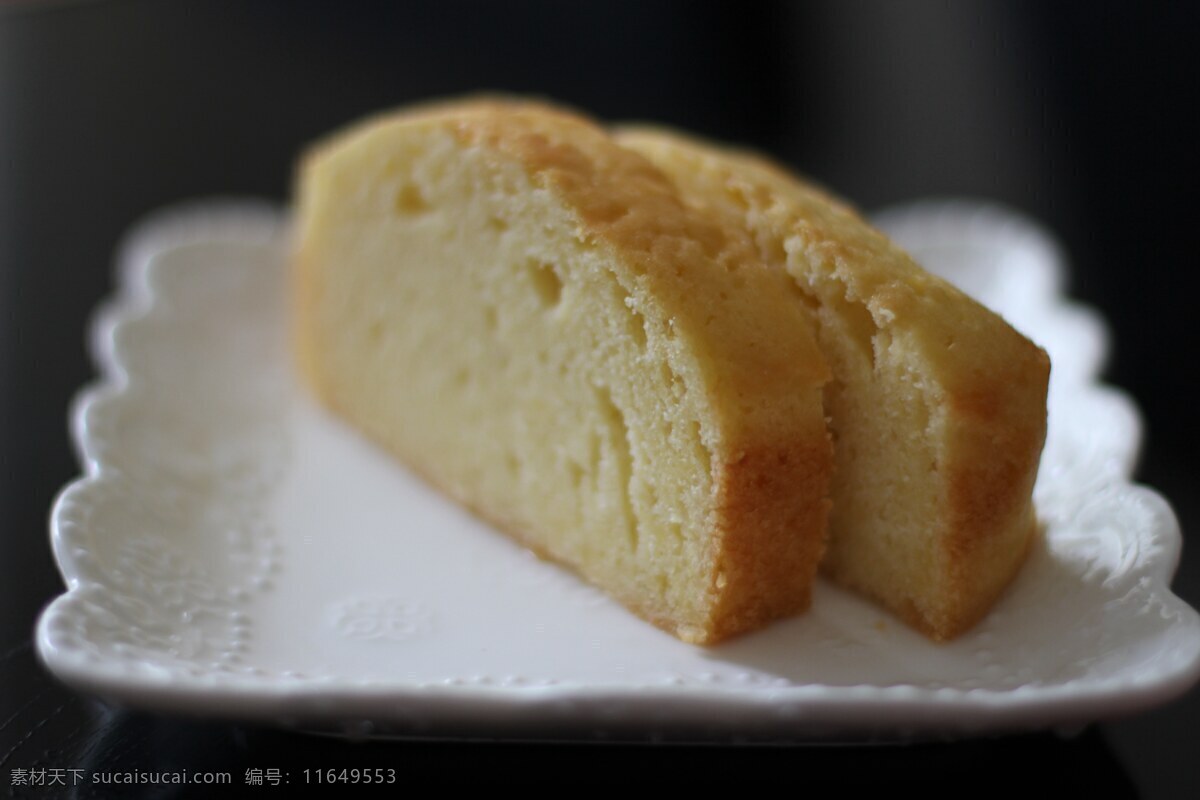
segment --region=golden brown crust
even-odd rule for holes
[[[933,640],[941,642],[953,640],[975,626],[991,611],[996,602],[1018,577],[1020,567],[1027,559],[1040,532],[1032,505],[1029,504],[1022,515],[1028,522],[1014,526],[1011,533],[1018,542],[983,580],[973,571],[970,559],[960,558],[953,560],[951,584],[953,588],[948,612],[937,616],[911,602],[891,604],[871,591],[870,587],[855,585],[850,586],[886,605],[908,624]]]
[[[811,601],[811,585],[795,581],[795,575],[816,571],[825,549],[825,538],[799,537],[790,534],[796,530],[825,530],[828,513],[829,459],[827,438],[821,431],[814,443],[777,443],[743,451],[720,468],[718,483],[718,528],[712,578],[714,591],[723,586],[725,590],[715,610],[711,627],[711,642],[760,626],[767,621],[806,609]]]
[[[762,264],[750,236],[684,206],[671,182],[646,160],[615,145],[604,131],[586,120],[540,104],[487,99],[431,106],[407,113],[382,117],[338,136],[309,153],[301,172],[301,184],[338,159],[352,159],[374,142],[417,129],[449,131],[466,147],[481,147],[521,163],[536,185],[551,191],[579,216],[578,237],[611,248],[633,265],[642,288],[660,304],[676,335],[694,347],[705,385],[704,401],[716,419],[708,442],[715,461],[713,529],[705,534],[714,544],[710,618],[702,625],[675,619],[635,597],[616,598],[636,612],[688,641],[709,644],[805,607],[824,540],[828,485],[832,454],[819,405],[820,391],[829,374],[804,318],[787,298],[781,278]],[[302,235],[296,263],[300,315],[318,292],[319,271],[310,267]],[[322,383],[312,344],[302,331],[296,338],[301,364],[328,404],[332,395]],[[526,545],[539,548],[522,526],[479,506],[469,496],[458,499]],[[411,458],[407,459],[418,473],[430,474]],[[301,225],[310,211],[301,199]]]

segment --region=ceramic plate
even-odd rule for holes
[[[137,228],[120,256],[119,293],[96,317],[91,342],[101,379],[81,395],[71,419],[85,476],[64,489],[52,512],[52,545],[69,590],[45,611],[37,631],[41,657],[55,674],[74,687],[130,706],[244,719],[357,735],[642,737],[699,739],[894,736],[1072,725],[1164,702],[1186,690],[1200,676],[1200,617],[1167,589],[1181,548],[1176,520],[1161,496],[1129,482],[1140,435],[1138,415],[1128,398],[1096,383],[1106,336],[1097,316],[1062,299],[1060,258],[1052,241],[1029,222],[996,208],[962,203],[911,205],[878,218],[921,261],[963,286],[1048,349],[1053,359],[1049,435],[1035,496],[1045,533],[1028,565],[994,613],[958,642],[934,645],[871,605],[822,582],[810,613],[710,650],[686,645],[645,624],[563,570],[539,560],[439,496],[306,397],[291,371],[286,339],[286,219],[267,205],[212,203],[162,214]]]

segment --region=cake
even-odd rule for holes
[[[1045,433],[1049,361],[1045,353],[995,315],[946,282],[923,271],[911,258],[842,203],[758,156],[719,147],[669,131],[632,127],[616,135],[621,144],[642,154],[670,176],[690,204],[730,226],[748,229],[765,261],[792,279],[791,299],[816,317],[819,345],[835,377],[825,386],[824,401],[835,445],[830,541],[822,569],[836,580],[879,601],[935,640],[958,636],[986,613],[1018,570],[1036,533],[1032,494]]]
[[[481,99],[433,105],[376,117],[337,133],[305,154],[298,173],[294,338],[299,369],[322,403],[433,485],[533,550],[578,572],[639,615],[688,642],[710,644],[806,608],[825,543],[832,451],[822,403],[830,372],[818,348],[810,314],[780,270],[766,264],[746,228],[688,206],[670,179],[643,157],[617,145],[606,131],[578,115],[533,102]]]

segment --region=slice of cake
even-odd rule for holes
[[[689,642],[711,643],[805,608],[824,547],[832,454],[821,400],[829,376],[807,317],[780,271],[766,266],[748,232],[685,206],[672,183],[645,159],[616,145],[605,131],[579,117],[538,104],[482,100],[428,107],[369,120],[320,144],[304,159],[299,176],[295,338],[301,369],[322,401],[431,482],[536,551],[571,567],[640,615]]]
[[[719,148],[666,131],[632,128],[618,134],[617,141],[647,157],[671,176],[690,204],[751,232],[765,261],[792,277],[794,302],[815,312],[820,346],[835,376],[824,393],[836,447],[830,543],[824,566],[832,577],[877,599],[929,636],[943,640],[963,632],[985,613],[1018,570],[1036,530],[1031,496],[1046,428],[1046,399],[1049,364],[1046,354],[989,311],[947,283],[923,271],[909,257],[842,204],[758,157]]]

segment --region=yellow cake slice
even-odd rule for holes
[[[401,458],[418,474],[536,551],[572,568],[643,617],[689,642],[711,643],[805,608],[824,545],[832,454],[821,401],[828,374],[804,308],[794,302],[784,275],[764,264],[748,232],[685,206],[670,180],[643,158],[616,145],[605,131],[578,116],[535,103],[478,100],[432,106],[367,120],[319,144],[303,160],[298,178],[294,337],[302,371],[323,403]]]
[[[912,259],[843,204],[759,157],[718,147],[667,131],[633,127],[619,133],[616,140],[647,157],[671,176],[691,204],[751,232],[765,261],[791,276],[795,303],[816,313],[819,344],[835,376],[824,392],[836,453],[826,571],[837,580],[879,600],[917,628],[937,639],[953,638],[982,617],[1014,576],[1028,551],[1036,526],[1031,496],[1045,435],[1049,362],[1046,354],[998,317],[944,281],[921,270]]]

